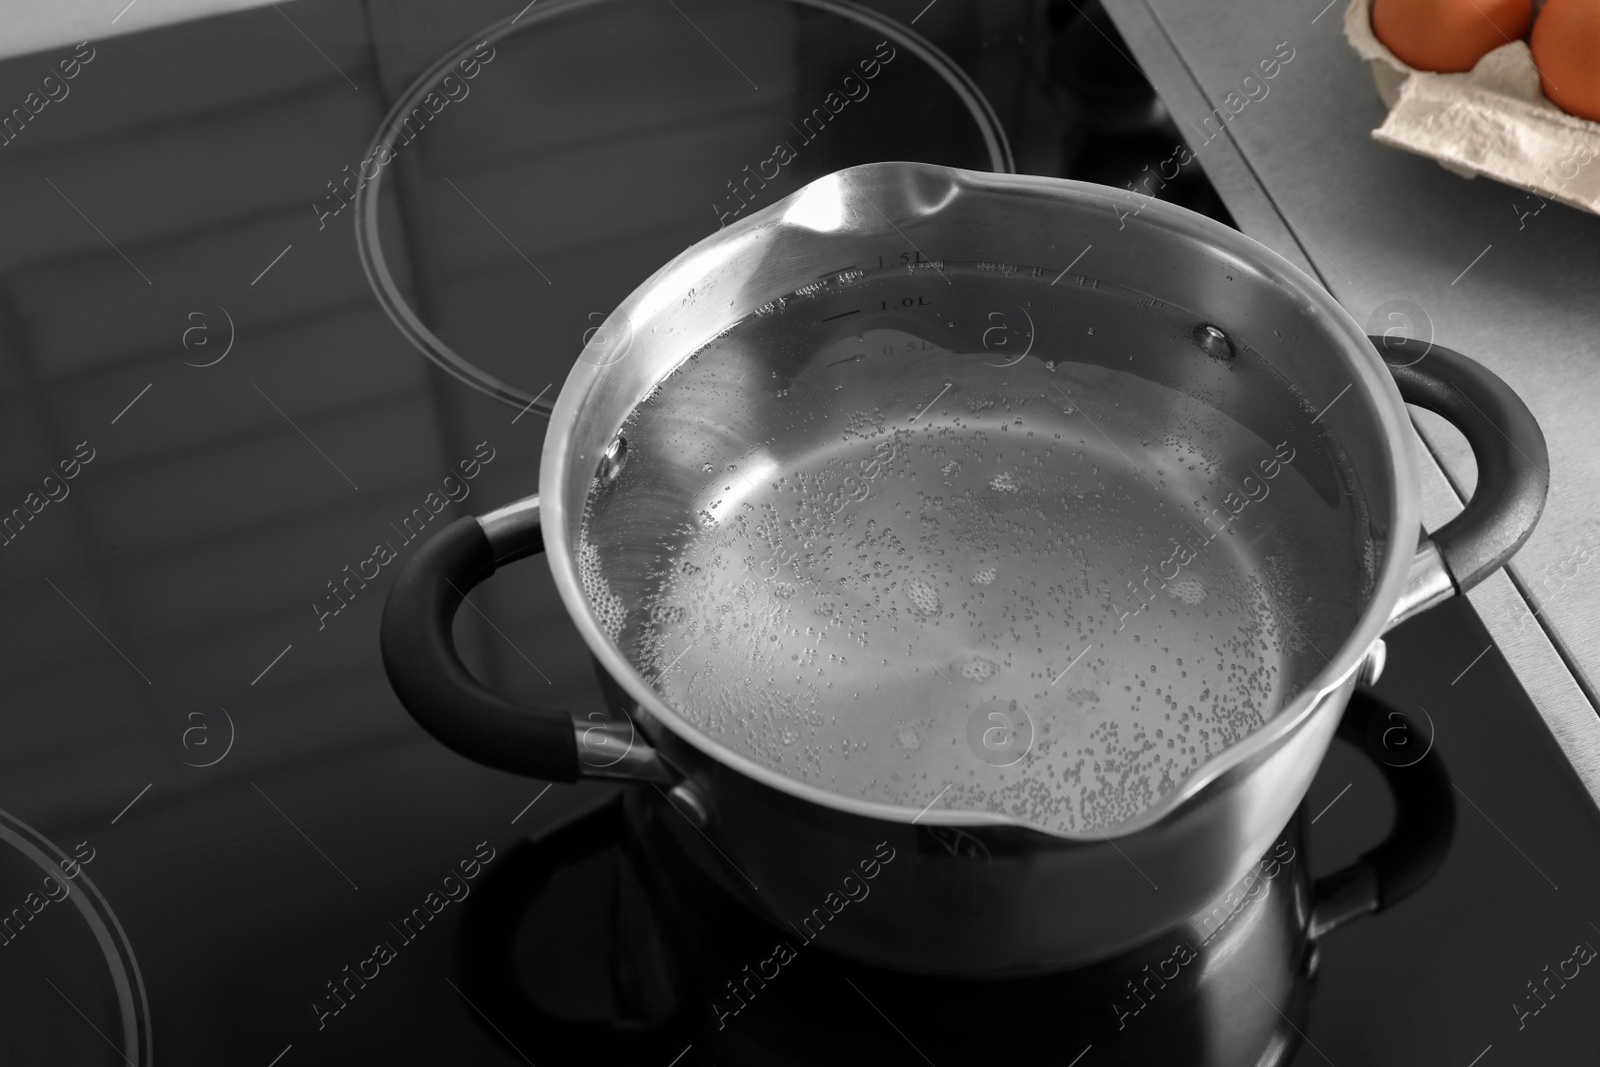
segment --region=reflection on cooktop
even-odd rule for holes
[[[664,828],[679,816],[647,791],[618,794],[519,843],[481,885],[463,915],[456,966],[463,992],[511,1049],[536,1049],[551,1062],[660,1063],[681,1051],[684,1064],[771,1064],[907,1060],[907,1053],[969,1063],[995,1055],[1064,1059],[1096,1053],[1096,1063],[1286,1064],[1304,1042],[1324,940],[1339,927],[1389,909],[1423,888],[1444,861],[1455,831],[1455,795],[1438,752],[1402,753],[1422,725],[1391,705],[1361,694],[1346,712],[1341,734],[1391,792],[1395,814],[1387,835],[1346,866],[1311,879],[1306,809],[1240,881],[1178,928],[1111,960],[1051,976],[1011,980],[953,980],[894,973],[842,960],[829,951],[828,924],[847,908],[894,908],[873,884],[897,851],[885,843],[807,914],[780,925],[762,922],[697,875]],[[600,980],[578,1004],[569,985],[560,1012],[540,999],[555,992],[540,974],[552,960],[578,958]],[[588,902],[582,933],[553,946],[550,931],[576,906],[575,897]],[[924,848],[959,850],[958,829],[924,827]],[[1377,721],[1392,732],[1386,742],[1369,743],[1368,724]]]
[[[5,1061],[129,1064],[565,1063],[970,1062],[1035,1048],[1064,1063],[1256,1062],[1429,1065],[1573,1062],[1596,1053],[1584,950],[1600,941],[1583,904],[1600,885],[1594,814],[1466,603],[1450,603],[1392,632],[1381,692],[1409,725],[1388,744],[1431,736],[1429,756],[1406,769],[1375,761],[1369,741],[1334,745],[1299,817],[1241,886],[1193,926],[1090,972],[1017,984],[944,983],[841,963],[828,948],[829,913],[776,932],[683,876],[648,821],[674,815],[649,795],[532,782],[467,763],[424,734],[393,698],[377,652],[378,615],[398,570],[438,528],[535,491],[546,405],[596,325],[621,296],[692,240],[840,165],[891,156],[1125,184],[1168,157],[1180,136],[1093,2],[874,0],[898,37],[835,4],[707,0],[282,2],[119,35],[123,0],[74,38],[0,64],[0,388],[0,949]],[[466,667],[507,698],[591,710],[602,699],[587,652],[538,561],[471,595],[456,630]],[[1441,860],[1438,821],[1406,838],[1389,785],[1446,766],[1456,833]],[[907,863],[866,853],[837,873],[840,919],[892,912],[895,900],[858,862]],[[387,163],[376,158],[385,119],[446,58],[455,79],[403,129]],[[1367,850],[1399,840],[1396,870],[1435,871],[1374,899]],[[1161,194],[1225,219],[1196,163]],[[928,830],[918,847],[960,852],[959,836]],[[916,51],[913,33],[935,42],[951,65]]]

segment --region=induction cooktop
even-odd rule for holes
[[[865,969],[725,903],[657,848],[636,800],[606,784],[548,785],[468,764],[426,736],[393,698],[378,658],[377,617],[398,567],[434,529],[534,491],[546,411],[570,363],[617,300],[688,243],[838,167],[890,158],[1074,177],[1161,196],[1230,222],[1197,161],[1151,182],[1183,137],[1095,3],[880,0],[861,8],[825,2],[296,0],[120,33],[119,25],[0,61],[0,488],[4,489],[0,666],[0,1062],[97,1064],[772,1063],[1204,1063],[1476,1065],[1595,1059],[1600,825],[1548,732],[1465,601],[1452,601],[1389,634],[1386,672],[1353,709],[1295,821],[1220,918],[1094,972],[1025,983],[953,984]],[[600,699],[591,663],[540,562],[530,560],[470,599],[456,633],[470,667],[502,693],[578,706]],[[1378,911],[1323,929],[1315,903],[1361,898],[1346,877],[1378,848],[1404,877]],[[1246,933],[1276,915],[1277,940]]]

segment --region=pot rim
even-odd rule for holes
[[[1323,699],[1341,688],[1391,622],[1414,559],[1414,532],[1421,533],[1420,481],[1405,404],[1383,360],[1358,324],[1325,288],[1269,247],[1219,222],[1182,207],[1107,186],[1053,177],[976,172],[918,163],[892,162],[852,167],[821,178],[690,246],[640,284],[618,307],[636,328],[693,284],[747,250],[757,231],[799,227],[783,219],[793,204],[820,183],[897,170],[937,177],[952,185],[952,193],[1066,199],[1121,216],[1126,225],[1185,234],[1252,265],[1293,296],[1342,357],[1355,382],[1372,401],[1391,476],[1386,551],[1362,614],[1334,655],[1303,689],[1256,731],[1199,766],[1164,798],[1110,830],[1057,831],[1005,813],[913,807],[847,797],[781,774],[703,734],[662,699],[606,635],[582,590],[564,504],[574,431],[581,422],[588,398],[605,378],[606,366],[576,359],[553,408],[540,467],[540,496],[545,554],[565,607],[597,661],[637,702],[649,726],[657,724],[703,756],[791,796],[849,814],[892,822],[958,826],[1018,826],[1058,839],[1088,842],[1126,837],[1164,821],[1223,776],[1272,752],[1300,730],[1320,708],[1343,703]],[[652,378],[651,389],[672,371],[668,367]],[[658,290],[671,288],[670,301]]]

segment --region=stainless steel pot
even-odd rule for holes
[[[884,868],[878,888],[897,902],[869,926],[841,929],[832,949],[867,962],[936,974],[1038,974],[1111,956],[1181,922],[1239,878],[1278,836],[1308,787],[1354,685],[1381,670],[1385,630],[1483,579],[1523,544],[1541,513],[1548,480],[1544,439],[1525,405],[1494,375],[1454,352],[1412,341],[1368,339],[1329,294],[1269,250],[1223,225],[1179,208],[1085,183],[884,163],[835,173],[694,245],[638,287],[583,351],[554,406],[538,495],[446,529],[415,555],[394,585],[381,623],[384,662],[400,700],[435,737],[478,762],[558,781],[593,775],[648,782],[656,802],[672,804],[681,845],[731,892],[780,923],[813,913],[846,872],[882,847],[905,859]],[[855,758],[848,786],[797,766],[785,751],[739,740],[737,707],[708,717],[649,618],[671,563],[706,531],[741,531],[733,500],[768,502],[767,480],[851,441],[906,441],[907,451],[976,426],[1020,444],[1033,427],[1078,441],[1078,453],[1034,455],[1031,468],[1150,487],[1156,512],[1060,501],[1091,534],[1097,514],[1113,533],[1062,556],[1048,492],[1026,498],[1048,526],[1017,581],[1082,580],[1079,631],[1106,645],[1091,668],[1129,709],[1144,698],[1143,660],[1164,643],[1218,657],[1217,674],[1261,697],[1249,727],[1184,733],[1159,785],[1080,784],[1075,802],[1060,800],[1074,721],[1040,678],[1035,716],[1001,709],[999,740],[1037,731],[1040,740],[992,791],[930,780],[894,781],[907,752],[826,732],[843,690],[811,710],[817,760]],[[464,592],[499,566],[543,549],[566,606],[596,658],[608,709],[518,708],[474,681],[450,645],[450,622]],[[774,560],[745,560],[752,573],[784,566],[808,596],[832,580],[861,599],[852,624],[904,639],[906,693],[934,720],[967,719],[953,680],[959,620],[909,578],[899,586],[927,609],[915,642],[871,574],[851,579],[826,570],[831,529],[764,526]],[[1424,536],[1406,401],[1435,410],[1463,431],[1478,461],[1478,489],[1460,517]],[[1227,562],[1259,602],[1237,664],[1206,643],[1231,622],[1226,612],[1153,597],[1182,551]],[[739,660],[718,665],[713,619],[676,653],[758,702],[781,685],[774,656],[739,690]],[[902,489],[863,491],[850,536],[917,519]],[[1141,571],[1125,547],[1165,524],[1172,513],[1179,548]],[[1082,307],[1116,297],[1108,348],[1084,341]],[[1200,681],[1175,668],[1161,678],[1173,712]],[[722,499],[703,475],[724,461],[743,488]],[[1291,460],[1295,477],[1274,482],[1277,504],[1240,515]],[[1073,668],[1041,640],[1031,674]],[[974,711],[973,756],[989,760],[983,706]],[[878,689],[854,716],[870,724],[890,698]],[[878,686],[895,666],[886,656],[856,677]],[[1131,617],[1151,643],[1116,645]],[[904,432],[860,426],[862,409]],[[868,358],[864,342],[891,335],[898,340]],[[1122,602],[1105,575],[1129,572]]]
[[[1002,1043],[1011,1062],[1066,1062],[1092,1042],[1095,1063],[1269,1067],[1292,1062],[1309,1027],[1323,939],[1348,922],[1387,911],[1427,884],[1449,854],[1455,823],[1454,791],[1438,751],[1402,761],[1372,739],[1371,723],[1419,729],[1404,713],[1358,690],[1342,718],[1337,736],[1368,759],[1390,792],[1395,812],[1387,836],[1347,867],[1310,878],[1320,845],[1306,804],[1243,881],[1175,929],[1117,958],[1072,971],[1015,981],[929,979],[810,957],[828,950],[836,925],[807,941],[788,926],[761,923],[716,890],[662,833],[662,819],[678,820],[629,789],[546,825],[509,852],[477,887],[462,913],[458,957],[461,991],[514,1047],[541,1049],[541,1063],[662,1064],[691,1044],[704,1062],[742,1065],[895,1062],[908,1058],[907,1040],[927,1048],[923,1035],[938,1035],[938,1062],[989,1063]],[[589,881],[585,899],[601,901],[580,945],[603,947],[613,1014],[596,1021],[593,1002],[580,1020],[543,1004],[526,976],[518,934],[556,911],[549,891],[557,878],[612,850],[619,857],[614,883]],[[870,892],[834,921],[870,924],[895,901]],[[775,945],[786,945],[805,965],[780,964]],[[547,958],[543,970],[556,973],[579,961]],[[846,979],[871,1000],[854,998]]]

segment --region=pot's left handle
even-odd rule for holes
[[[465,757],[507,771],[555,781],[572,782],[583,776],[672,781],[666,765],[626,718],[596,711],[581,717],[561,708],[519,706],[483,686],[468,672],[454,646],[451,624],[465,594],[500,566],[543,550],[537,494],[479,517],[467,517],[454,522],[425,543],[402,570],[388,596],[380,624],[380,646],[386,673],[400,702],[431,735]]]

